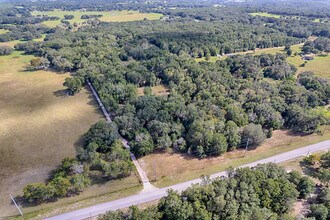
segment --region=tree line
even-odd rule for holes
[[[108,180],[120,179],[129,176],[134,170],[133,162],[131,161],[129,151],[124,148],[118,136],[117,128],[113,124],[101,121],[92,126],[84,136],[84,144],[77,148],[77,154],[76,158],[65,158],[60,166],[51,174],[50,179],[47,183],[31,183],[24,187],[23,191],[23,195],[26,200],[33,204],[39,204],[45,202],[51,202],[63,197],[67,197],[81,193],[84,190],[91,184],[97,182],[98,179]]]
[[[293,219],[288,213],[298,198],[305,198],[314,191],[315,184],[307,177],[303,177],[299,172],[292,172],[288,173],[282,168],[274,164],[265,164],[250,168],[229,169],[227,172],[228,177],[224,177],[213,180],[204,177],[201,184],[194,185],[184,191],[180,194],[172,190],[168,191],[168,195],[160,200],[158,204],[144,209],[139,209],[135,207],[131,207],[127,212],[117,211],[112,211],[98,218],[101,220],[119,220],[123,219],[127,220],[134,219],[134,220],[145,219],[229,219]],[[315,218],[318,219],[326,219],[324,218]]]

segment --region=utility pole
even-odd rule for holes
[[[248,147],[249,142],[249,138],[248,137],[245,150],[243,158],[244,156],[245,158],[246,154]]]
[[[157,174],[156,165],[156,161],[154,161],[153,165],[154,175],[155,181],[157,181]]]
[[[10,195],[11,199],[15,205],[19,212],[22,217],[23,215],[23,214],[21,210],[18,205],[14,199],[10,193]]]

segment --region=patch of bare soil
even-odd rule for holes
[[[294,204],[291,214],[297,218],[295,219],[303,219],[309,211],[309,205],[307,201],[305,200],[300,200]]]

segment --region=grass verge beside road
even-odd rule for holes
[[[323,127],[324,131],[324,135],[320,135],[314,134],[306,136],[291,135],[289,131],[274,131],[273,137],[266,140],[264,144],[256,149],[252,149],[246,152],[246,156],[244,158],[245,151],[242,149],[226,153],[219,157],[200,159],[189,157],[185,155],[171,152],[153,154],[143,157],[139,161],[145,169],[150,180],[154,181],[155,186],[160,187],[166,187],[178,183],[198,178],[202,175],[208,175],[223,171],[231,166],[236,167],[278,154],[330,139],[330,131],[329,133],[330,126]]]
[[[23,208],[24,218],[20,217],[12,217],[18,219],[42,219],[56,215],[95,205],[99,203],[107,202],[135,194],[142,190],[142,187],[136,174],[132,174],[131,176],[123,179],[106,182],[102,184],[95,184],[90,187],[79,195],[67,198],[62,198],[55,202],[46,203],[38,206],[32,207],[27,207]]]

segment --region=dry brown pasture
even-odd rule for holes
[[[33,56],[22,55],[20,52],[15,51],[11,56],[0,56],[0,168],[0,218],[18,213],[10,203],[9,193],[16,195],[20,194],[23,188],[27,183],[39,181],[44,181],[48,176],[50,171],[58,165],[64,157],[75,156],[75,145],[79,144],[81,136],[89,129],[90,125],[103,118],[94,102],[90,92],[85,89],[80,93],[75,96],[68,96],[62,84],[69,75],[46,71],[24,72],[24,66]]]

